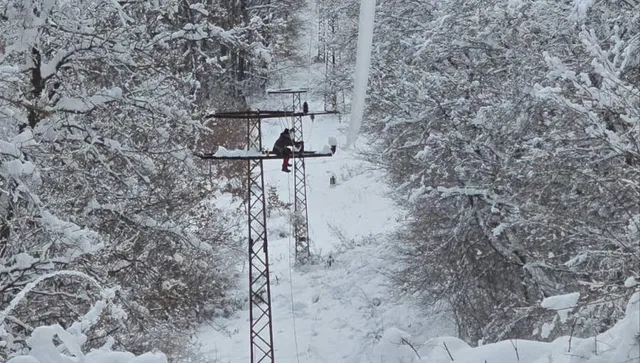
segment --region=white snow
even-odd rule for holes
[[[361,361],[365,362],[369,361],[374,362],[394,362],[399,361],[404,362],[415,361],[416,357],[418,357],[418,352],[412,348],[411,340],[411,336],[407,333],[396,328],[390,328],[383,331],[381,339],[372,350],[368,357]]]
[[[54,108],[55,110],[82,113],[90,111],[122,97],[122,89],[115,87],[111,89],[104,89],[91,96],[86,98],[66,97],[62,97],[56,104]]]
[[[320,262],[295,267],[291,224],[285,213],[274,213],[267,221],[271,280],[273,335],[276,361],[280,363],[317,363],[340,362],[371,363],[565,363],[640,363],[637,357],[640,304],[640,292],[632,297],[625,318],[608,331],[591,338],[562,337],[550,343],[520,340],[509,340],[474,348],[459,339],[448,336],[455,334],[454,326],[446,317],[415,307],[408,297],[393,297],[389,272],[395,262],[390,259],[394,241],[386,236],[404,216],[386,196],[391,190],[383,183],[384,175],[363,161],[351,150],[344,150],[331,157],[306,160],[309,229],[313,253]],[[236,299],[244,303],[241,309],[228,318],[215,318],[216,328],[206,325],[199,330],[198,337],[207,355],[220,362],[249,362],[249,321],[246,276],[242,285],[234,294]],[[318,150],[328,135],[337,134],[346,135],[336,140],[343,142],[350,137],[356,143],[357,132],[352,133],[353,121],[349,126],[348,134],[335,115],[330,115],[313,124],[304,117],[305,145],[307,150]],[[280,161],[265,161],[265,187],[274,186],[280,199],[285,202],[292,202],[293,175],[280,172]],[[565,319],[580,297],[579,292],[547,298],[541,303],[543,307],[557,311],[561,318],[543,325],[539,331],[545,338],[551,334],[557,320]],[[281,68],[293,70],[271,89],[299,88],[307,82],[315,85],[323,76],[321,67],[315,67],[310,73],[307,65]],[[445,195],[478,195],[494,205],[508,202],[482,188],[437,187],[437,191]],[[270,120],[263,122],[263,143],[271,144],[290,120]],[[261,109],[280,108],[289,103],[287,95],[273,95],[265,100],[254,100],[251,105]],[[310,106],[323,105],[311,88],[306,96]],[[247,151],[221,149],[219,155],[247,155]],[[357,148],[367,149],[367,140],[360,137]],[[498,236],[508,226],[503,224],[492,231]],[[332,187],[329,179],[333,176],[341,181]],[[415,199],[426,193],[427,189],[414,193]],[[247,275],[246,265],[238,267]],[[313,26],[314,21],[305,21],[306,26]],[[535,264],[530,264],[524,268],[534,269]]]
[[[204,4],[200,3],[195,3],[197,4],[192,4],[188,7],[191,7],[189,8],[195,10],[200,13],[208,17],[209,13],[206,9]]]
[[[366,95],[370,66],[374,27],[376,0],[361,0],[356,64],[355,69],[355,77],[353,95],[353,101],[351,111],[351,119],[347,137],[346,147],[352,146],[358,137],[364,112]]]
[[[5,171],[9,175],[17,176],[26,175],[32,174],[35,170],[35,165],[29,161],[23,161],[16,159],[3,163],[0,169]]]
[[[19,253],[14,256],[15,262],[15,266],[12,266],[18,269],[25,269],[30,268],[33,264],[34,262],[39,261],[26,253]]]
[[[570,259],[566,262],[564,264],[565,266],[570,267],[570,268],[581,264],[588,260],[588,254],[584,253],[579,253],[579,254]]]
[[[631,219],[630,217],[629,222],[626,228],[628,237],[630,241],[636,241],[640,240],[640,214],[636,214]],[[1,143],[0,146],[1,148]]]
[[[60,242],[67,246],[68,250],[68,257],[72,258],[84,253],[96,252],[104,246],[98,233],[89,229],[80,227],[72,222],[64,221],[52,214],[46,211],[42,211],[41,216],[42,226],[51,233],[57,234],[62,238]]]
[[[111,139],[105,138],[103,141],[105,145],[105,146],[109,147],[112,151],[120,152],[122,149],[121,143],[119,141]]]
[[[321,151],[320,152],[320,153],[325,154],[330,154],[331,152],[331,146],[327,145],[325,145]]]
[[[20,72],[20,68],[15,66],[6,65],[2,65],[1,67],[0,65],[0,73],[9,74],[15,74]]]
[[[520,340],[508,340],[473,348],[460,341],[446,341],[451,358],[444,348],[442,338],[426,342],[426,348],[419,351],[423,360],[389,360],[384,363],[416,362],[429,363],[484,363],[591,363],[640,363],[640,346],[637,338],[640,333],[640,291],[632,296],[627,306],[625,317],[610,329],[594,337],[582,338],[563,336],[550,343]]]
[[[68,363],[72,362],[85,363],[168,363],[163,353],[147,353],[137,356],[128,352],[112,352],[109,346],[113,345],[113,340],[109,340],[106,346],[99,349],[95,349],[86,354],[83,353],[82,346],[86,338],[82,333],[78,336],[73,334],[82,323],[77,322],[67,331],[61,325],[41,326],[36,328],[26,342],[31,349],[28,355],[22,355],[11,358],[7,363]],[[104,305],[100,301],[87,315],[96,322]]]
[[[589,10],[594,4],[596,0],[575,0],[573,8],[570,17],[571,18],[577,21],[580,21],[585,19]]]
[[[580,296],[579,292],[570,293],[562,295],[558,295],[545,298],[541,303],[541,307],[556,311],[562,323],[564,323],[572,309],[576,306]]]
[[[630,288],[637,286],[638,284],[635,278],[634,277],[630,277],[625,280],[624,285],[625,287]]]
[[[175,253],[173,257],[174,260],[178,263],[183,263],[184,261],[184,257],[178,253]]]
[[[34,263],[38,262],[39,260],[33,257],[26,253],[19,253],[13,256],[14,260],[13,264],[6,267],[0,267],[0,273],[4,274],[19,270],[24,270],[28,269],[32,267]]]
[[[262,156],[264,155],[260,152],[255,150],[231,150],[227,149],[220,145],[214,156],[221,157],[247,157],[258,156]]]
[[[287,92],[301,92],[305,93],[309,91],[309,89],[308,88],[300,87],[290,87],[288,88],[281,88],[267,89],[266,91],[268,95],[268,93]]]
[[[37,145],[32,132],[30,129],[26,129],[26,130],[19,134],[13,137],[11,141],[19,148],[33,146]]]
[[[549,343],[519,340],[510,340],[481,346],[474,348],[470,347],[462,342],[457,346],[452,347],[447,345],[449,353],[442,353],[442,346],[436,346],[433,348],[439,350],[437,358],[433,357],[427,351],[427,357],[414,362],[445,363],[453,362],[458,363],[481,363],[485,362],[508,363],[533,363],[548,349]]]
[[[18,148],[14,143],[10,143],[2,140],[0,140],[0,154],[4,154],[9,155],[16,157],[20,157],[20,152]]]
[[[438,335],[454,333],[453,323],[445,316],[421,310],[411,299],[394,296],[388,272],[393,267],[389,259],[394,242],[385,235],[396,227],[401,213],[387,196],[390,192],[382,172],[359,160],[355,151],[341,150],[331,157],[306,159],[308,211],[312,254],[321,261],[301,267],[295,267],[294,246],[288,214],[273,213],[267,222],[268,230],[275,360],[280,363],[309,363],[380,361],[373,358],[391,348],[408,358],[416,355],[410,346],[402,343],[402,337],[412,337],[408,341],[418,349],[421,343]],[[243,276],[242,285],[234,296],[245,304],[242,309],[229,318],[215,318],[216,330],[205,324],[200,331],[199,339],[205,347],[205,353],[221,362],[249,362],[248,280],[246,267],[240,266]],[[313,122],[307,117],[303,118],[305,150],[324,150],[328,138],[330,144],[344,144],[347,124],[340,122],[338,115],[321,115]],[[281,160],[268,160],[264,162],[266,188],[275,186],[279,198],[286,203],[293,201],[294,176],[280,171]],[[314,63],[310,71],[307,65],[282,67],[293,71],[284,78],[289,82],[272,85],[271,89],[300,88],[308,84],[319,84],[324,76],[324,66]],[[274,109],[291,108],[291,97],[286,95],[270,95],[265,99],[252,101],[251,108]],[[285,126],[290,128],[289,119],[263,121],[263,143],[272,144]],[[308,102],[311,109],[323,109],[322,94],[310,89],[302,100]],[[355,146],[361,150],[367,148],[367,140],[361,137]],[[332,186],[330,180],[333,175],[341,182]],[[222,155],[234,154],[229,150],[222,149]],[[306,26],[313,27],[314,21],[305,21]],[[393,359],[395,353],[389,351],[388,358]],[[245,155],[246,151],[240,150],[238,154]],[[385,347],[377,346],[382,341]]]
[[[540,336],[544,339],[548,338],[555,327],[555,325],[552,321],[552,323],[544,323],[541,329],[541,331]]]
[[[499,237],[506,228],[508,228],[509,225],[506,223],[500,223],[498,226],[492,229],[492,233],[494,237]]]
[[[499,203],[515,207],[518,207],[507,200],[503,199],[499,196],[492,193],[488,190],[471,187],[466,187],[462,188],[456,187],[444,187],[440,186],[435,189],[439,192],[442,193],[443,197],[458,195],[462,195],[482,197],[485,201],[491,204]]]

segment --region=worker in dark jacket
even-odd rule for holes
[[[302,152],[304,145],[302,141],[294,142],[291,137],[289,129],[285,129],[280,135],[280,136],[273,146],[273,153],[283,158],[282,171],[287,173],[291,171],[287,168],[290,166],[289,161],[293,153],[291,148],[295,148],[297,152]]]

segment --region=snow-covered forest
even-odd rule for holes
[[[357,65],[360,0],[4,0],[0,5],[0,362],[21,363],[115,362],[120,363],[220,363],[249,361],[248,322],[245,163],[208,163],[193,156],[193,151],[237,148],[246,142],[246,125],[205,119],[212,110],[290,109],[290,99],[267,99],[268,87],[311,87],[307,100],[313,110],[340,110],[341,116],[305,121],[305,144],[320,149],[328,136],[337,136],[342,145],[332,160],[308,162],[310,238],[314,257],[308,266],[293,266],[291,242],[291,176],[265,163],[268,190],[276,361],[391,363],[423,362],[640,363],[640,3],[636,0],[498,0],[478,1],[376,0],[368,87],[353,89]],[[345,151],[350,106],[367,91],[360,138]],[[269,148],[288,120],[264,123],[265,148]]]
[[[640,274],[640,7],[638,3],[616,2],[495,1],[480,3],[456,0],[418,6],[412,1],[380,2],[373,70],[368,130],[382,136],[376,148],[403,205],[410,210],[410,220],[397,234],[401,265],[396,279],[403,290],[423,297],[426,304],[443,298],[451,305],[462,339],[491,341],[530,336],[541,322],[550,319],[536,305],[541,299],[568,291],[580,293],[580,304],[570,322],[554,328],[548,337],[571,333],[581,335],[602,331],[621,318],[632,291],[624,287],[625,279]]]

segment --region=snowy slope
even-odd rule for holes
[[[495,362],[504,363],[640,363],[640,292],[636,292],[631,298],[628,303],[624,318],[618,322],[610,329],[600,334],[589,338],[561,337],[550,343],[521,340],[513,340],[503,341],[474,348],[455,338],[439,338],[428,341],[420,351],[422,359],[415,362],[434,363],[447,363],[453,360],[460,363],[491,363]],[[567,300],[568,295],[558,297],[555,301]],[[395,363],[399,360],[389,360],[388,363]]]
[[[317,116],[314,122],[304,117],[304,137],[306,150],[321,150],[332,136],[338,139],[338,151],[333,158],[306,159],[309,225],[312,253],[318,257],[316,263],[301,267],[294,267],[293,240],[288,216],[272,216],[267,223],[272,282],[272,299],[275,357],[278,363],[298,362],[379,362],[372,349],[387,330],[402,329],[421,342],[439,335],[452,333],[451,323],[435,314],[427,316],[410,303],[391,296],[385,271],[389,265],[389,247],[393,242],[383,237],[395,227],[400,213],[386,196],[388,190],[383,180],[383,174],[358,158],[357,151],[339,149],[346,141],[347,115]],[[246,276],[238,293],[245,301],[244,308],[229,319],[216,319],[216,328],[206,327],[198,334],[206,353],[222,362],[249,362],[249,323]],[[322,111],[324,106],[316,85],[324,76],[323,64],[313,64],[308,60],[315,52],[315,34],[309,33],[299,41],[303,60],[297,64],[281,64],[284,73],[275,76],[271,88],[308,87],[312,89],[304,99],[309,103],[311,111]],[[265,162],[265,184],[276,187],[281,200],[291,202],[293,198],[293,175],[280,172],[280,160]],[[251,107],[259,109],[292,109],[291,95],[271,95],[253,101]],[[270,148],[282,130],[290,125],[290,120],[270,120],[263,123],[263,140],[265,147]],[[366,139],[360,138],[355,150],[366,148]],[[329,182],[331,175],[336,175],[337,185],[332,187]],[[311,32],[316,21],[305,21]],[[244,266],[243,275],[249,274]],[[334,260],[329,267],[328,259]]]
[[[321,150],[331,136],[339,140],[338,152],[333,158],[311,159],[306,160],[310,233],[316,263],[294,268],[293,241],[288,215],[274,215],[268,221],[268,233],[272,282],[272,299],[275,357],[277,363],[305,362],[310,363],[406,363],[415,362],[443,363],[451,361],[473,363],[640,363],[640,348],[638,344],[640,314],[639,293],[630,302],[627,317],[612,329],[596,337],[585,339],[563,337],[551,343],[528,341],[505,341],[474,348],[456,338],[452,322],[437,313],[426,313],[406,299],[392,297],[387,271],[393,263],[391,250],[394,242],[385,235],[395,228],[402,214],[386,196],[389,188],[384,184],[382,173],[358,158],[357,151],[340,149],[346,142],[348,115],[318,117],[313,123],[308,117],[303,120],[306,150]],[[228,319],[216,318],[215,327],[203,327],[198,335],[206,355],[223,363],[249,362],[249,322],[246,276],[236,295],[245,301],[243,308]],[[309,28],[299,47],[304,59],[300,64],[281,64],[282,73],[276,74],[271,88],[313,88],[306,98],[312,111],[323,111],[322,96],[315,85],[324,77],[322,65],[315,65],[308,61],[315,51],[314,20],[306,18]],[[265,183],[276,188],[280,199],[286,202],[292,202],[293,175],[280,172],[280,161],[267,161],[265,165]],[[253,109],[291,109],[291,96],[265,96],[252,102]],[[272,120],[263,123],[263,140],[265,148],[270,148],[282,130],[290,125],[290,120]],[[355,148],[366,149],[368,141],[360,136]],[[331,187],[328,181],[333,174],[337,177],[337,186]],[[248,274],[245,265],[240,267],[244,276]]]
[[[298,268],[291,268],[294,259],[290,225],[287,216],[270,217],[268,223],[272,280],[272,299],[275,352],[277,362],[297,362],[297,351],[301,362],[359,362],[372,354],[372,348],[387,329],[397,328],[410,333],[419,341],[451,332],[446,321],[421,314],[417,308],[390,295],[385,271],[389,263],[389,241],[381,237],[396,226],[399,212],[385,196],[387,189],[382,180],[383,175],[351,152],[339,149],[333,158],[311,159],[306,160],[310,233],[313,254],[322,257],[323,262]],[[224,331],[206,329],[201,332],[200,339],[210,356],[219,358],[221,362],[249,362],[248,304],[244,309],[228,320],[216,320],[216,324],[224,326]],[[346,123],[340,123],[337,116],[317,118],[314,123],[307,119],[304,126],[305,144],[308,149],[322,149],[330,136],[336,136],[343,145]],[[293,175],[280,172],[280,161],[265,162],[265,184],[277,187],[279,198],[289,203],[292,199]],[[285,126],[285,121],[273,121],[263,125],[264,140],[274,141]],[[309,98],[312,110],[322,109],[322,105]],[[337,176],[337,186],[331,187],[329,181],[331,175]],[[329,254],[334,260],[330,267],[327,262]],[[239,293],[246,297],[246,284]],[[276,107],[281,100],[274,96]],[[366,147],[361,138],[361,147]]]

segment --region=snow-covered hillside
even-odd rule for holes
[[[640,293],[635,293],[630,300],[625,311],[625,317],[609,330],[595,336],[587,338],[580,338],[567,336],[561,337],[550,343],[521,340],[508,340],[473,348],[469,347],[466,343],[454,338],[439,338],[426,342],[421,350],[422,360],[409,359],[402,362],[416,362],[445,363],[453,361],[463,363],[480,363],[485,362],[518,363],[640,363]],[[384,362],[400,362],[396,359],[389,359]],[[563,301],[569,295],[564,295]]]
[[[353,150],[339,150],[333,158],[311,159],[306,160],[310,234],[316,263],[301,267],[294,267],[293,242],[288,215],[272,216],[268,222],[272,285],[272,297],[275,355],[278,362],[332,362],[357,362],[363,357],[376,358],[371,356],[371,349],[388,329],[397,328],[409,332],[420,340],[452,332],[449,322],[437,315],[426,316],[410,303],[393,297],[388,288],[388,279],[384,271],[391,265],[389,249],[393,242],[385,238],[385,234],[395,227],[400,213],[385,196],[388,191],[383,181],[383,175],[359,159]],[[224,362],[249,362],[249,327],[248,304],[244,308],[229,320],[216,320],[216,326],[224,326],[224,330],[206,329],[200,334],[200,339],[209,354]],[[331,136],[336,136],[343,145],[346,123],[340,123],[338,116],[323,116],[311,122],[307,117],[304,122],[305,147],[310,150],[320,150]],[[280,160],[265,163],[265,185],[276,187],[281,200],[288,202],[292,201],[293,175],[280,172]],[[263,127],[264,141],[270,147],[288,121],[265,123]],[[275,96],[259,106],[263,109],[289,106],[290,98]],[[311,95],[308,100],[311,110],[321,110],[323,106]],[[331,187],[329,178],[336,175],[337,185]],[[245,284],[237,294],[247,297]],[[366,147],[366,141],[361,139],[360,148]],[[296,83],[283,86],[301,86]]]
[[[610,330],[590,339],[563,337],[552,343],[525,341],[506,341],[474,348],[455,338],[454,323],[445,315],[414,306],[410,299],[394,297],[387,272],[394,263],[392,249],[394,242],[386,235],[397,226],[402,214],[387,197],[388,190],[382,173],[360,159],[354,149],[343,150],[339,148],[337,154],[331,158],[306,160],[310,234],[315,263],[304,266],[294,266],[293,243],[288,213],[272,215],[268,222],[272,284],[272,298],[275,358],[277,362],[372,362],[380,363],[435,362],[472,362],[505,363],[509,362],[616,363],[639,361],[638,326],[640,308],[637,294],[630,300],[626,318]],[[249,362],[249,315],[246,280],[236,295],[245,301],[244,308],[228,319],[217,319],[214,327],[203,327],[198,335],[206,354],[222,363]],[[309,102],[311,110],[323,110],[322,96],[317,90],[325,68],[309,61],[315,45],[314,21],[307,18],[307,33],[299,42],[303,60],[296,65],[286,64],[281,67],[284,71],[274,77],[273,88],[310,87],[312,91],[303,100]],[[306,150],[321,150],[329,137],[337,137],[340,145],[346,144],[347,116],[319,116],[313,123],[308,117],[303,120]],[[280,161],[265,162],[265,183],[276,188],[279,198],[285,202],[292,201],[293,175],[280,172]],[[253,107],[260,109],[291,109],[291,98],[283,96],[266,96],[253,101]],[[264,145],[269,148],[284,128],[290,126],[290,119],[263,122]],[[367,148],[367,140],[361,137],[355,149]],[[330,176],[336,176],[338,185],[330,186]]]
[[[385,331],[395,328],[408,332],[420,340],[452,333],[451,323],[437,314],[426,315],[410,303],[392,296],[386,271],[391,263],[389,250],[393,242],[384,236],[396,226],[400,213],[388,197],[383,174],[359,158],[356,151],[367,147],[366,139],[361,138],[355,148],[344,150],[339,147],[346,142],[347,116],[317,116],[314,122],[304,117],[304,140],[306,150],[321,150],[332,136],[338,138],[338,150],[333,158],[306,159],[309,226],[315,263],[299,267],[294,266],[293,239],[288,215],[272,216],[268,221],[268,234],[272,282],[272,299],[275,357],[278,362],[356,362],[367,357],[374,361],[371,348],[380,340]],[[207,354],[225,362],[249,362],[249,324],[248,301],[244,308],[228,320],[216,320],[216,329],[207,326],[199,335]],[[282,65],[283,72],[273,77],[272,88],[309,87],[311,91],[301,99],[309,103],[311,112],[324,110],[319,84],[324,76],[324,65],[310,62],[315,40],[313,21],[305,21],[307,33],[299,42],[303,60],[294,65],[288,63]],[[280,200],[291,203],[293,196],[293,175],[280,172],[280,160],[265,163],[265,187],[275,186]],[[273,95],[255,100],[251,107],[261,109],[292,109],[291,95]],[[269,120],[263,123],[263,143],[268,149],[291,120]],[[247,298],[246,277],[238,295]],[[330,186],[331,175],[336,177],[337,185]]]

